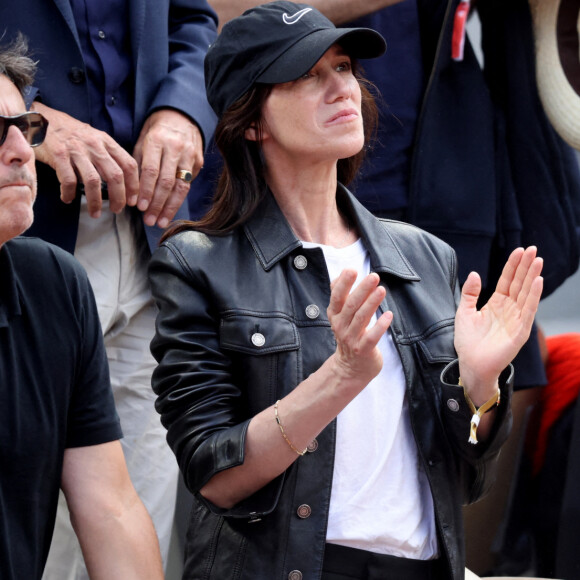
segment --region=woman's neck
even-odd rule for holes
[[[352,243],[356,240],[356,233],[345,217],[339,212],[336,201],[336,190],[337,186],[336,167],[324,172],[300,171],[268,173],[267,182],[277,202],[297,237],[304,241],[339,247],[343,247]]]

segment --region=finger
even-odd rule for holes
[[[87,208],[90,216],[94,218],[100,218],[102,206],[102,182],[100,174],[87,156],[83,155],[75,155],[72,160],[79,180],[83,185],[84,192],[87,202]]]
[[[111,187],[109,179],[104,177],[109,189],[109,195],[111,210],[116,212],[122,210],[127,205],[134,206],[137,202],[139,191],[139,171],[137,161],[126,151],[115,143],[115,147],[108,149],[109,153],[121,172],[120,179],[122,183],[122,188],[120,182],[115,182],[119,187],[113,193],[114,201],[111,197]],[[123,196],[115,194],[122,190]]]
[[[157,225],[162,228],[166,228],[184,202],[190,189],[191,184],[178,179],[177,179],[173,190],[166,201],[157,219]],[[145,219],[147,224],[147,219],[150,214],[147,212]]]
[[[126,206],[126,195],[124,173],[117,163],[109,159],[102,158],[95,162],[95,165],[99,175],[98,190],[98,199],[102,200],[103,183],[106,183],[108,192],[109,208],[113,213],[119,213]],[[87,200],[92,199],[92,191],[91,194],[87,193]],[[97,194],[95,192],[95,199]]]
[[[464,283],[461,292],[461,296],[458,310],[477,310],[477,304],[481,291],[482,284],[479,274],[475,272],[471,272]]]
[[[353,336],[364,336],[381,303],[384,299],[387,291],[382,287],[378,287],[371,291],[363,302],[353,315],[348,326],[348,331]]]
[[[350,269],[344,269],[338,277],[331,282],[331,293],[329,305],[327,309],[327,315],[330,320],[340,313],[355,281],[357,277],[357,271]]]
[[[145,214],[144,220],[147,225],[152,226],[156,223],[159,215],[174,189],[181,192],[186,188],[185,195],[189,189],[189,185],[182,181],[176,178],[177,166],[177,159],[174,158],[171,152],[166,149],[163,152],[159,174],[154,189],[153,194]]]
[[[531,286],[530,291],[527,296],[522,310],[521,319],[529,334],[535,318],[543,289],[543,279],[541,276],[537,276],[534,280]]]
[[[543,259],[538,257],[534,257],[527,270],[525,273],[523,282],[517,298],[517,305],[522,309],[531,290],[534,280],[540,276],[543,266]]]
[[[162,145],[153,141],[146,136],[142,149],[140,169],[139,190],[137,205],[138,209],[143,212],[147,211],[154,194],[155,188],[159,177],[162,160],[163,150]]]
[[[341,311],[341,315],[344,324],[349,325],[351,324],[356,314],[378,286],[380,279],[376,273],[372,273],[367,276],[365,276],[355,289],[351,291],[346,300]]]
[[[181,168],[191,168],[193,165],[193,147],[185,147],[178,159],[175,150],[165,150],[163,156],[160,177],[160,182],[163,176],[167,176],[167,182],[173,182],[172,189],[167,192],[160,188],[158,183],[153,198],[145,215],[145,223],[152,225],[156,223],[161,227],[165,228],[183,203],[191,187],[191,182],[187,182],[176,177],[177,171]],[[194,178],[200,170],[199,169],[191,171]]]
[[[503,269],[500,277],[496,285],[496,291],[504,296],[508,296],[510,292],[510,287],[516,272],[518,266],[524,253],[524,248],[515,248],[510,255]]]
[[[65,203],[69,204],[74,200],[77,194],[78,179],[73,166],[72,166],[70,158],[67,154],[55,159],[55,171],[60,184],[61,200]]]
[[[528,272],[536,256],[537,249],[533,246],[530,246],[524,250],[519,263],[514,274],[512,282],[510,285],[509,295],[513,300],[517,301],[520,294],[524,288],[524,286]]]
[[[361,341],[361,348],[369,350],[377,345],[382,336],[387,332],[393,319],[393,313],[390,311],[386,311],[377,319],[376,323],[365,332]]]
[[[191,182],[185,182],[180,179],[176,179],[174,187],[162,208],[157,218],[157,223],[159,227],[166,228],[184,202],[191,188]],[[175,169],[175,174],[180,168],[192,166],[192,180],[194,180],[203,166],[203,156],[200,151],[196,151],[193,163],[187,160],[192,156],[188,153],[186,157],[182,156]],[[149,213],[149,211],[145,217],[146,223]]]

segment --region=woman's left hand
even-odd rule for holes
[[[543,280],[540,275],[544,261],[536,256],[537,250],[533,245],[526,249],[520,248],[513,251],[504,268],[493,295],[482,309],[477,311],[477,302],[481,289],[481,281],[479,275],[473,272],[469,275],[463,287],[460,303],[455,317],[455,346],[458,356],[462,380],[475,404],[479,406],[492,396],[500,374],[514,358],[529,336],[542,292]]]

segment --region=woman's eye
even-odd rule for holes
[[[347,62],[340,63],[337,67],[337,71],[341,72],[350,71],[352,68],[351,63],[347,61]]]

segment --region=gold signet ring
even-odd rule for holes
[[[192,172],[188,170],[181,169],[176,172],[176,178],[180,179],[187,183],[189,183],[193,180],[193,176]]]

